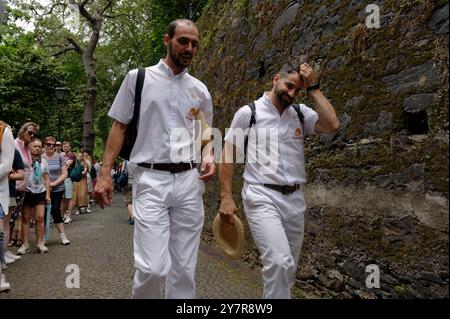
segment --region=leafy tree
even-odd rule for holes
[[[0,117],[17,130],[25,121],[31,120],[42,125],[42,134],[54,134],[52,127],[56,127],[57,109],[54,87],[63,82],[63,74],[60,63],[46,54],[44,50],[35,47],[34,37],[32,33],[24,33],[21,29],[10,23],[17,17],[16,11],[6,9],[6,21],[1,25],[0,34]]]
[[[106,140],[111,122],[106,113],[127,71],[135,67],[152,65],[165,55],[165,49],[163,45],[163,36],[169,22],[177,18],[188,16],[190,12],[194,13],[193,18],[197,17],[206,0],[189,1],[185,0],[135,0],[54,0],[45,4],[39,0],[8,0],[17,8],[22,8],[23,17],[33,22],[35,27],[34,34],[35,45],[43,49],[51,56],[57,58],[63,77],[59,77],[63,85],[71,89],[70,104],[64,108],[65,122],[63,136],[71,140],[74,145],[79,145],[89,152],[93,151],[95,145],[103,145]],[[47,92],[48,96],[54,96],[54,92]],[[56,86],[54,77],[51,86]],[[54,100],[52,106],[56,108]],[[81,140],[76,137],[82,136]]]

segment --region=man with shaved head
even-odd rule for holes
[[[168,53],[157,65],[145,68],[145,76],[142,90],[137,138],[130,155],[130,162],[136,165],[132,190],[132,201],[134,217],[134,249],[135,269],[132,298],[161,298],[163,290],[165,298],[175,298],[180,299],[195,298],[195,284],[194,279],[201,233],[204,217],[202,195],[204,191],[204,182],[210,180],[214,175],[216,170],[212,154],[207,154],[200,160],[197,153],[185,150],[194,150],[194,130],[195,114],[200,111],[204,113],[207,123],[211,126],[213,117],[211,96],[204,84],[197,79],[188,74],[187,70],[197,50],[199,43],[199,32],[191,20],[181,19],[171,22],[163,39]],[[100,175],[95,188],[95,195],[101,207],[111,204],[112,186],[110,171],[122,147],[127,127],[133,116],[136,82],[139,70],[132,70],[126,76],[111,108],[108,115],[115,120],[109,134]],[[200,164],[201,176],[196,168],[198,161]]]

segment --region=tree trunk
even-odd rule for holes
[[[87,87],[85,93],[85,99],[83,120],[83,135],[82,146],[85,151],[91,155],[93,155],[95,140],[95,136],[93,118],[96,100],[97,94],[97,83],[95,77],[88,76],[87,83]]]
[[[92,25],[92,33],[88,44],[83,55],[83,61],[87,76],[87,85],[85,93],[83,132],[82,148],[92,156],[94,149],[95,139],[94,122],[93,124],[95,106],[97,94],[97,80],[93,54],[98,43],[100,32],[102,25],[102,20],[101,18],[95,19]]]

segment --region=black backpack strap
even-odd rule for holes
[[[250,128],[256,124],[256,114],[255,103],[253,101],[248,104],[249,108],[250,106],[251,112],[251,116],[249,128]]]
[[[123,144],[119,154],[123,159],[129,159],[130,155],[135,143],[137,137],[138,127],[140,112],[141,98],[145,76],[145,69],[139,67],[136,82],[134,107],[132,121],[128,124]]]
[[[250,133],[250,128],[256,124],[256,112],[254,100],[248,104],[248,105],[251,110],[251,117],[249,125],[249,131],[247,135],[245,136],[244,141],[244,153],[246,159],[247,151],[248,141],[248,137]]]
[[[300,109],[300,106],[297,104],[292,104],[292,106],[296,112],[298,116],[301,126],[303,127],[304,121],[304,116]]]
[[[140,110],[141,99],[144,80],[145,78],[145,69],[143,68],[139,68],[136,82],[135,97],[134,110],[132,122],[137,126],[138,120],[139,120]]]

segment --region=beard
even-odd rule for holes
[[[292,98],[285,92],[278,89],[275,89],[275,95],[280,105],[285,109],[289,107],[293,102],[293,98]]]
[[[170,57],[176,66],[180,68],[187,68],[190,64],[192,60],[193,55],[191,53],[187,52],[181,52],[177,54],[174,51],[171,43],[169,43],[169,49],[168,47]]]

